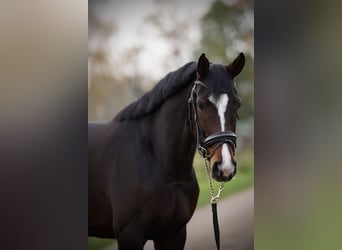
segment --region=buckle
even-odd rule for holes
[[[202,157],[202,158],[207,159],[208,155],[208,151],[203,147],[200,145],[198,146],[198,150],[200,154]]]

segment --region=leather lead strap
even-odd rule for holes
[[[214,232],[215,240],[217,248],[217,250],[220,250],[220,234],[218,221],[217,210],[217,203],[211,203],[212,208],[213,220]]]

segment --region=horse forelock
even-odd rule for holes
[[[217,97],[222,94],[225,93],[229,93],[234,87],[234,82],[233,80],[226,69],[224,65],[218,64],[210,64],[210,68],[209,69],[208,74],[206,77],[203,81],[204,83],[212,94]]]

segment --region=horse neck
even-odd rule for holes
[[[162,156],[161,160],[166,168],[167,173],[178,179],[193,173],[192,164],[196,148],[196,141],[190,129],[188,118],[188,112],[187,101],[190,95],[192,86],[189,85],[181,90],[175,95],[167,100],[163,105],[157,114],[155,123],[157,130],[156,129],[157,144],[159,147],[160,155]]]

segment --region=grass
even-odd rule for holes
[[[221,197],[226,197],[250,187],[254,185],[254,152],[250,150],[245,150],[237,153],[236,160],[238,163],[238,169],[236,175],[231,182],[226,183],[223,191]],[[194,166],[200,188],[200,193],[197,205],[197,208],[210,204],[210,191],[205,169],[204,161],[197,153],[194,160]],[[88,237],[88,250],[96,250],[101,249],[108,245],[113,243],[115,240],[105,239],[101,239],[94,237]],[[213,180],[214,188],[215,192],[217,192],[219,184]]]
[[[110,239],[102,239],[94,237],[88,237],[88,250],[96,250],[101,249],[108,245],[113,244],[114,240]]]

